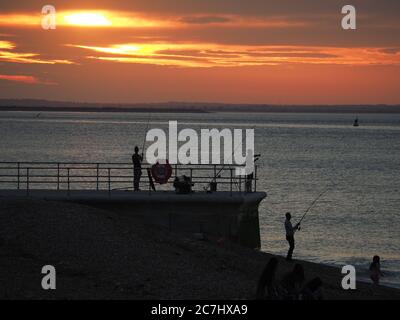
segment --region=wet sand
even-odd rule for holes
[[[213,240],[199,240],[191,235],[171,233],[164,229],[145,224],[137,218],[117,215],[109,212],[77,204],[24,199],[17,200],[0,198],[0,299],[254,299],[258,279],[266,263],[272,255],[245,248],[225,242],[220,244]],[[357,290],[343,290],[340,285],[342,277],[340,269],[314,263],[302,262],[307,280],[317,276],[321,277],[324,284],[323,290],[325,299],[400,299],[400,290],[382,286],[376,287],[366,283],[357,282]],[[41,289],[41,267],[47,264],[54,265],[57,272],[57,290],[46,290]],[[294,264],[279,257],[279,275],[292,269]]]

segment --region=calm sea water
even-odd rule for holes
[[[262,247],[264,251],[285,255],[287,248],[283,225],[285,211],[291,211],[294,221],[298,220],[319,193],[329,186],[328,192],[316,203],[303,222],[301,231],[296,234],[295,258],[335,265],[352,264],[357,267],[359,279],[367,279],[369,262],[375,254],[380,255],[386,277],[382,279],[383,284],[400,287],[400,115],[365,114],[359,116],[361,126],[355,129],[352,125],[355,116],[348,114],[256,114],[234,113],[182,114],[153,114],[150,119],[150,128],[166,128],[167,120],[178,120],[179,129],[186,128],[255,128],[256,153],[261,153],[258,188],[267,192],[268,196],[260,205],[260,216]],[[38,118],[36,112],[0,112],[0,161],[58,161],[129,162],[134,144],[141,146],[149,114],[99,113],[41,113]]]

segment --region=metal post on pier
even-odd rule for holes
[[[255,172],[254,177],[254,192],[258,191],[257,190],[257,166],[254,167]]]
[[[111,190],[111,170],[112,169],[108,168],[108,190],[110,196]]]
[[[20,187],[20,162],[18,162],[17,165],[17,173],[18,171],[17,180],[17,187],[19,191]]]
[[[151,194],[151,190],[152,192],[150,178],[150,173],[148,168],[146,168],[147,173],[149,177],[149,181],[148,190],[150,196]]]
[[[60,163],[57,163],[57,190],[59,190],[60,182]]]
[[[233,181],[233,170],[232,168],[228,169],[230,170],[230,194],[232,197],[233,185],[232,187]]]
[[[97,163],[96,166],[96,189],[98,192],[99,188],[99,163]]]
[[[26,176],[26,181],[27,195],[29,195],[29,170],[31,169],[27,168],[26,171],[27,171]]]
[[[70,194],[70,168],[67,168],[67,183],[68,197]]]

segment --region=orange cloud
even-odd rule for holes
[[[39,26],[41,23],[41,19],[40,15],[28,14],[0,14],[0,25],[5,26]]]
[[[167,19],[143,17],[137,14],[133,14],[128,12],[120,12],[105,10],[73,10],[69,11],[56,11],[56,26],[69,27],[103,27],[126,28],[137,28],[160,27],[169,27],[173,25],[173,21],[165,20]],[[33,26],[40,27],[43,16],[37,13],[19,13],[17,14],[0,14],[0,25],[19,27],[31,27]]]
[[[1,41],[0,39],[0,50],[2,49],[11,50],[9,49],[14,49],[15,47],[15,45],[9,41]]]
[[[33,76],[21,75],[6,75],[0,74],[0,80],[4,80],[8,81],[17,82],[28,84],[40,84],[45,83],[40,81],[40,80]]]
[[[56,25],[63,27],[85,27],[118,28],[180,28],[184,27],[187,28],[211,26],[228,27],[253,27],[276,28],[301,27],[309,25],[310,22],[296,20],[285,17],[277,17],[259,18],[261,17],[244,18],[238,15],[220,14],[221,15],[193,14],[181,16],[174,15],[166,16],[150,16],[137,13],[108,10],[71,10],[69,11],[58,11],[56,14]],[[20,13],[16,14],[0,14],[0,25],[22,27],[29,27],[36,26],[40,27],[41,23],[42,15],[37,13]]]
[[[92,55],[87,58],[113,62],[164,65],[182,67],[229,67],[297,64],[321,64],[344,65],[400,65],[400,53],[385,52],[378,48],[347,48],[325,47],[281,46],[259,46],[225,45],[205,43],[191,43],[187,44],[177,43],[156,43],[134,44],[117,44],[106,47],[79,45],[68,45],[75,47],[92,51],[103,55]]]
[[[17,46],[11,42],[7,41],[0,41],[0,61],[3,61],[17,63],[22,63],[45,64],[73,64],[73,62],[68,60],[62,59],[48,59],[40,58],[40,55],[36,53],[26,53],[12,52]]]

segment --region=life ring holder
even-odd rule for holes
[[[168,160],[166,160],[166,163],[161,163],[161,164],[158,162],[151,167],[151,173],[153,177],[154,181],[160,184],[164,184],[167,183],[172,174],[172,168],[170,164],[169,165]]]

